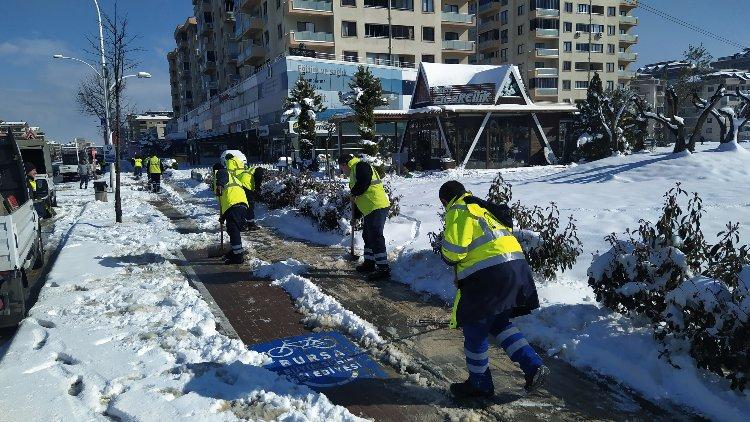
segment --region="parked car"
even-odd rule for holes
[[[22,156],[13,135],[9,133],[5,138],[0,138],[0,201],[0,327],[16,326],[27,314],[28,310],[32,305],[33,292],[39,288],[36,284],[32,284],[27,276],[29,271],[43,266],[44,252],[40,227],[40,220],[35,211],[34,204],[27,186]]]
[[[53,206],[57,206],[55,178],[55,174],[52,162],[51,149],[49,143],[42,139],[22,139],[17,141],[23,160],[34,165],[37,171],[36,182],[37,180],[37,202],[44,202],[48,205]]]

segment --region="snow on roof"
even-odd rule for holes
[[[4,122],[0,123],[0,125],[7,126],[26,126],[28,123],[24,121],[6,121],[8,122]]]
[[[511,66],[507,65],[500,66],[482,65],[449,64],[437,63],[426,63],[424,61],[421,65],[429,87],[460,85],[490,83],[500,84],[505,78],[510,71]]]
[[[164,115],[140,115],[135,117],[135,120],[169,120],[172,118],[171,117]]]
[[[738,78],[742,80],[750,80],[750,72],[739,70],[726,69],[728,70],[722,70],[711,73],[704,76],[708,78],[711,77],[721,77],[734,78]]]

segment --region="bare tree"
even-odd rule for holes
[[[720,127],[720,138],[721,142],[724,142],[727,135],[727,122],[731,122],[731,117],[727,116],[727,113],[715,108],[711,108],[710,111],[711,115],[715,118]],[[708,101],[699,97],[697,94],[694,94],[693,99],[693,104],[697,110],[703,109],[704,107],[708,106]]]
[[[602,100],[601,104],[602,106],[597,109],[600,122],[607,133],[609,139],[615,151],[619,151],[619,140],[622,129],[620,123],[625,113],[632,105],[635,101],[636,94],[630,90],[617,97],[612,95]]]

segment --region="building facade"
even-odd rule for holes
[[[710,98],[716,91],[719,85],[723,84],[726,90],[730,92],[735,92],[738,88],[745,93],[750,93],[750,72],[740,71],[718,71],[708,75],[703,78],[703,86],[701,97],[705,99]],[[721,128],[716,116],[712,115],[707,118],[702,128],[701,137],[702,141],[715,142],[720,142]],[[716,108],[719,109],[732,109],[735,113],[739,112],[739,108],[743,103],[738,97],[724,97],[720,101]],[[739,128],[738,139],[743,140],[750,139],[750,125],[746,125]],[[694,127],[699,115],[694,112],[690,117],[691,127]],[[686,124],[690,121],[686,120]]]
[[[712,63],[712,66],[717,69],[725,69],[740,70],[750,72],[750,49],[746,48],[742,52],[733,54],[733,55],[717,58],[715,62]]]
[[[638,36],[633,33],[639,21],[632,13],[638,4],[637,0],[593,0],[578,1],[544,0],[479,0],[477,11],[478,22],[477,33],[477,64],[513,64],[519,67],[533,101],[564,102],[575,102],[585,99],[589,81],[595,72],[599,73],[605,89],[612,89],[618,86],[625,86],[636,74],[629,69],[637,59],[637,55],[633,50],[638,41]]]
[[[169,111],[147,111],[140,114],[131,114],[127,116],[126,129],[126,138],[128,145],[127,151],[129,156],[133,156],[137,154],[141,153],[139,142],[146,137],[150,137],[155,141],[165,141],[167,130],[167,125],[174,116],[173,112]]]

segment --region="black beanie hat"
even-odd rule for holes
[[[354,158],[353,155],[349,154],[342,154],[338,159],[338,163],[342,165],[346,165]]]
[[[439,198],[447,203],[451,201],[455,198],[465,193],[466,191],[465,187],[459,181],[452,180],[445,183],[440,187],[439,192]]]
[[[26,162],[25,161],[24,166],[25,172],[28,173],[33,170],[36,170],[35,166],[32,163]]]

